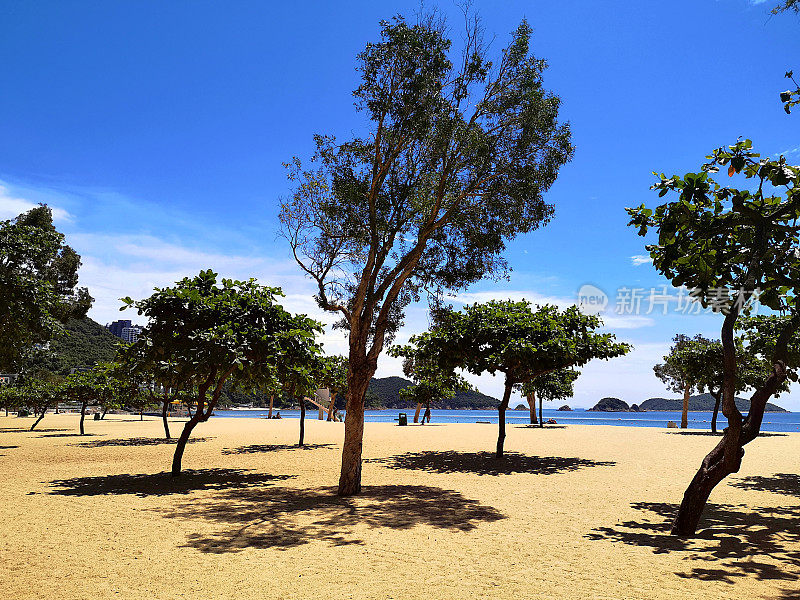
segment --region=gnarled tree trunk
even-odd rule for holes
[[[688,428],[688,418],[689,400],[691,388],[690,384],[687,382],[684,386],[684,392],[682,412],[681,421],[681,428]]]
[[[416,408],[413,420],[413,423],[418,423],[419,421],[419,417],[421,410],[422,406],[422,402],[418,402]]]
[[[268,418],[272,420],[273,414],[274,395],[271,395],[270,398],[269,405]]]
[[[175,477],[179,476],[181,472],[182,458],[188,440],[193,430],[198,423],[207,421],[212,415],[215,407],[218,401],[224,383],[233,371],[231,367],[218,381],[211,398],[206,405],[206,395],[210,386],[211,378],[198,388],[198,393],[197,402],[194,413],[186,423],[176,444],[176,448],[173,458],[171,475]]]
[[[536,409],[536,404],[535,393],[532,393],[527,396],[527,400],[529,408],[530,420],[530,424],[537,424]]]
[[[504,450],[504,441],[506,436],[505,425],[505,418],[510,399],[512,388],[511,382],[506,377],[505,388],[503,398],[498,408],[498,416],[499,420],[498,437],[496,449],[496,458],[502,458]]]

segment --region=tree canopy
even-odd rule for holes
[[[72,248],[64,243],[64,236],[54,228],[51,209],[43,204],[13,219],[0,222],[0,372],[17,371],[27,354],[38,344],[46,344],[65,322],[71,319],[83,317],[91,306],[92,300],[86,288],[77,288],[80,257]]]
[[[132,352],[141,353],[143,363],[174,371],[181,389],[194,391],[194,413],[184,428],[176,446],[172,471],[173,475],[180,475],[182,455],[187,441],[196,424],[209,420],[227,382],[250,388],[275,381],[278,360],[286,354],[294,351],[299,343],[308,343],[321,325],[303,315],[293,316],[277,303],[277,298],[283,296],[281,289],[257,284],[255,280],[239,281],[224,278],[218,281],[217,274],[206,269],[194,277],[181,280],[172,287],[158,288],[149,298],[135,302],[127,297],[123,308],[133,307],[148,320]]]
[[[505,391],[498,409],[500,428],[497,447],[497,456],[502,457],[505,434],[505,414],[513,387],[558,370],[584,365],[593,359],[608,359],[624,355],[632,348],[628,343],[617,342],[613,334],[595,332],[603,324],[599,316],[583,314],[575,305],[562,310],[552,305],[537,306],[535,311],[529,301],[493,301],[482,304],[478,303],[465,307],[463,311],[441,311],[435,324],[429,331],[411,338],[411,343],[424,349],[426,356],[435,357],[437,368],[445,372],[462,369],[474,374],[503,372]]]

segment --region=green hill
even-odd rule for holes
[[[651,398],[641,403],[640,410],[645,411],[682,411],[683,403],[682,399]],[[714,410],[715,400],[712,395],[708,393],[692,396],[689,398],[689,410],[697,412],[710,412]],[[738,409],[742,412],[747,413],[750,407],[750,400],[742,398],[736,398],[736,404]],[[789,412],[785,409],[772,403],[767,403],[765,410],[767,412]]]
[[[51,341],[48,348],[41,351],[26,366],[26,371],[47,371],[59,375],[68,375],[72,369],[90,368],[99,362],[105,362],[113,360],[117,352],[121,340],[112,334],[104,327],[90,318],[70,320],[65,326],[63,334],[56,337]]]
[[[414,384],[412,382],[401,377],[394,376],[383,378],[372,378],[367,393],[365,404],[368,409],[376,409],[413,408],[407,402],[403,402],[400,397],[401,390]],[[464,390],[456,393],[453,398],[433,404],[431,408],[448,409],[494,409],[499,404],[499,400],[476,391]]]

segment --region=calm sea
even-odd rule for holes
[[[680,424],[681,412],[607,413],[587,411],[583,409],[576,409],[570,412],[545,409],[543,413],[545,420],[552,418],[559,424],[606,425],[666,428],[668,421],[673,421]],[[479,421],[496,424],[498,420],[497,411],[470,410],[432,410],[431,423],[475,423]],[[800,431],[800,413],[765,413],[761,430],[775,432]],[[396,422],[400,412],[405,412],[410,423],[413,418],[413,410],[404,411],[394,409],[366,411],[365,418],[366,422]],[[268,411],[261,409],[244,409],[240,410],[216,410],[215,417],[239,417],[262,418],[266,416]],[[710,430],[711,412],[690,412],[688,425],[690,429]],[[528,411],[515,411],[509,410],[506,414],[506,422],[510,424],[525,424],[529,422]],[[283,410],[279,411],[283,418],[299,418],[299,410]],[[728,424],[721,412],[718,419],[718,429],[721,430]],[[307,410],[307,419],[316,419],[319,413],[315,410]]]

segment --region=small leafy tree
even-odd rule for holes
[[[790,114],[793,107],[800,103],[800,84],[794,79],[793,72],[791,70],[785,73],[785,77],[791,81],[795,85],[795,89],[790,89],[780,93],[780,99],[784,106],[784,109],[787,114]]]
[[[401,390],[400,397],[411,404],[416,404],[416,408],[413,422],[418,424],[421,407],[426,406],[426,414],[429,414],[431,403],[454,398],[456,391],[473,389],[469,383],[452,369],[441,369],[438,364],[438,356],[429,354],[433,348],[424,342],[417,345],[413,344],[391,347],[388,353],[392,356],[403,358],[403,373],[412,380],[414,384]]]
[[[667,355],[663,357],[664,363],[654,365],[654,373],[667,387],[671,391],[678,393],[683,393],[683,401],[681,421],[681,428],[688,428],[688,421],[689,399],[693,390],[702,391],[699,378],[705,365],[701,362],[704,360],[703,350],[708,340],[699,334],[693,338],[683,334],[677,334],[673,339],[673,345]]]
[[[72,248],[64,244],[64,236],[53,226],[51,208],[41,204],[13,220],[0,221],[0,372],[16,372],[26,356],[36,344],[45,344],[71,318],[84,317],[93,301],[86,289],[77,287],[80,257]]]
[[[316,151],[310,167],[295,158],[289,166],[289,178],[296,188],[280,209],[281,228],[302,271],[316,283],[319,307],[342,315],[341,325],[349,332],[347,403],[339,494],[347,497],[360,491],[365,396],[381,352],[401,324],[405,307],[427,290],[437,299],[443,290],[460,289],[487,276],[502,276],[508,267],[502,256],[507,241],[547,223],[554,209],[543,197],[573,153],[568,125],[558,122],[559,98],[545,90],[541,79],[547,63],[530,53],[531,27],[523,20],[506,48],[493,61],[477,20],[469,22],[460,56],[452,52],[444,21],[424,14],[416,24],[399,17],[381,23],[380,41],[368,44],[357,60],[362,82],[354,93],[357,109],[368,119],[366,134],[340,143],[331,136],[315,136]]]
[[[303,315],[291,317],[291,335],[281,336],[280,345],[280,350],[276,358],[277,377],[285,394],[292,400],[298,399],[300,410],[300,425],[298,446],[303,448],[304,442],[306,406],[305,398],[314,394],[317,388],[319,374],[325,367],[321,356],[322,348],[315,340],[315,335],[322,331],[321,324]]]
[[[308,325],[291,316],[275,299],[283,295],[280,289],[259,285],[254,281],[217,280],[217,274],[206,269],[194,277],[181,280],[172,287],[158,288],[149,298],[135,302],[129,298],[124,298],[125,308],[132,307],[149,320],[135,346],[142,344],[138,351],[149,353],[151,363],[169,357],[180,389],[193,391],[194,397],[189,403],[193,409],[191,417],[186,423],[176,445],[171,474],[178,477],[186,444],[194,428],[211,417],[226,382],[245,383],[250,386],[273,379],[276,360],[281,354],[281,343],[291,343],[291,338],[306,333]]]
[[[530,423],[534,425],[537,421],[535,414],[535,398],[539,397],[539,415],[538,422],[540,427],[544,427],[543,414],[543,401],[563,400],[572,397],[574,393],[574,382],[580,376],[580,371],[570,368],[566,368],[546,373],[522,384],[521,389],[522,395],[527,398],[529,404],[530,418]]]
[[[81,435],[86,435],[84,426],[86,410],[90,405],[105,406],[118,406],[128,388],[124,383],[115,378],[113,371],[114,365],[106,363],[102,363],[89,370],[79,371],[69,375],[59,387],[60,392],[68,398],[81,404],[79,431]]]
[[[412,337],[410,342],[423,349],[427,356],[436,357],[438,368],[446,372],[459,368],[476,374],[501,372],[504,376],[504,394],[499,406],[499,429],[496,454],[499,459],[503,456],[505,433],[505,416],[513,387],[558,370],[581,366],[593,359],[609,359],[626,354],[632,348],[629,344],[616,342],[613,334],[595,332],[603,324],[598,316],[582,314],[575,305],[562,311],[553,305],[545,305],[532,310],[530,302],[524,301],[492,301],[466,307],[463,312],[449,311],[440,314],[434,327],[424,334]]]
[[[722,410],[729,424],[718,445],[707,455],[686,491],[672,528],[673,533],[686,536],[695,534],[706,503],[714,487],[728,475],[739,470],[745,446],[758,435],[766,403],[793,374],[798,358],[792,354],[790,344],[800,326],[800,255],[797,251],[800,231],[800,194],[797,183],[800,167],[788,165],[783,155],[777,159],[763,158],[753,151],[750,139],[715,150],[699,173],[668,177],[662,173],[654,187],[661,197],[673,193],[679,197],[650,210],[643,205],[628,210],[633,225],[643,237],[653,228],[658,234],[657,243],[646,246],[656,268],[676,286],[684,285],[694,290],[699,300],[724,315],[721,333],[723,351],[722,372]],[[775,323],[769,357],[770,371],[751,397],[750,410],[745,420],[735,404],[736,382],[739,373],[735,329],[740,314],[747,311],[747,303],[756,292],[761,303],[787,317]],[[725,167],[729,177],[741,174],[750,185],[746,188],[722,186],[710,176]]]
[[[329,392],[329,407],[327,413],[327,420],[331,421],[335,420],[336,406],[336,399],[338,394],[347,392],[347,383],[348,361],[346,357],[339,355],[323,356],[323,367],[318,378],[318,385],[322,388],[327,388]]]

